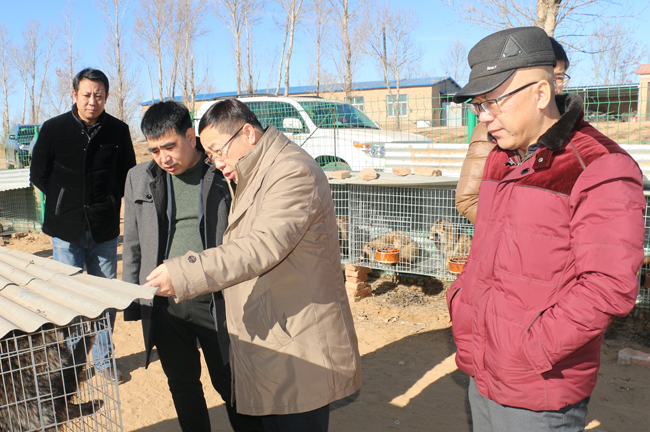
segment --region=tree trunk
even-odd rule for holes
[[[285,24],[285,33],[282,48],[278,71],[277,87],[274,95],[278,95],[280,90],[282,78],[282,69],[283,61],[285,61],[285,52],[286,46],[289,30],[288,20]]]
[[[344,0],[343,7],[344,7],[343,14],[343,24],[344,50],[345,75],[344,84],[344,90],[346,103],[351,100],[352,72],[352,56],[349,29],[349,5],[348,0]]]
[[[49,44],[47,51],[41,83],[40,84],[39,93],[36,106],[36,121],[33,123],[39,123],[40,111],[43,90],[46,85],[46,79],[48,71],[50,59],[51,52],[56,42],[56,33],[49,33],[47,36]]]
[[[21,120],[21,124],[25,124],[26,109],[27,89],[27,81],[25,81],[24,84],[24,92],[23,103]]]
[[[285,97],[289,95],[289,77],[290,61],[292,53],[293,43],[295,30],[296,20],[295,14],[292,14],[290,23],[289,34],[289,45],[287,51],[285,62],[285,80],[284,95]]]
[[[557,23],[557,19],[561,2],[563,0],[537,0],[537,16],[535,26],[543,28],[545,30],[549,37],[553,37]]]

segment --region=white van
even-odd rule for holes
[[[310,154],[326,169],[349,169],[356,171],[370,167],[380,170],[384,169],[386,164],[385,151],[385,143],[430,143],[431,141],[420,135],[402,132],[383,130],[365,114],[348,103],[326,100],[319,97],[297,97],[252,96],[240,98],[256,115],[263,127],[273,125]],[[216,101],[203,103],[195,116],[195,124],[197,132],[200,118]]]

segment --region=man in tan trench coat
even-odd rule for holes
[[[158,295],[173,296],[180,302],[203,294],[222,290],[225,303],[225,317],[230,340],[230,359],[233,376],[233,399],[239,413],[263,416],[264,431],[328,431],[329,403],[355,393],[361,386],[361,373],[357,339],[343,280],[334,207],[327,178],[314,159],[271,125],[265,131],[254,114],[241,102],[235,99],[226,99],[213,105],[200,120],[199,131],[208,158],[236,187],[222,246],[167,260],[149,275],[147,285],[159,287]],[[217,307],[215,320],[223,319]]]

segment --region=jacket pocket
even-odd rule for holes
[[[58,195],[55,210],[55,214],[56,216],[60,215],[62,206],[63,204],[63,197],[65,192],[65,188],[61,188]]]
[[[508,371],[533,372],[527,361],[523,349],[523,338],[526,330],[523,324],[519,324],[488,313],[485,317],[486,333],[487,338],[486,342],[485,361],[486,369],[495,377],[506,382],[508,381]]]
[[[262,318],[271,335],[272,335],[280,346],[285,346],[292,342],[293,339],[287,329],[287,321],[286,317],[282,317],[279,320],[273,309],[272,304],[272,296],[271,291],[266,291],[260,298],[260,302],[262,313]]]
[[[448,292],[447,297],[447,304],[450,316],[450,321],[453,321],[453,314],[452,309],[453,305],[453,301],[457,295],[461,292],[462,288],[462,286],[454,291]]]
[[[141,205],[147,203],[153,203],[153,196],[150,194],[148,194],[144,196],[138,196],[133,198],[133,203]]]

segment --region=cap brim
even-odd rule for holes
[[[461,103],[466,101],[472,97],[488,93],[495,89],[507,80],[517,69],[512,69],[499,73],[479,78],[471,79],[453,98],[453,103]]]

